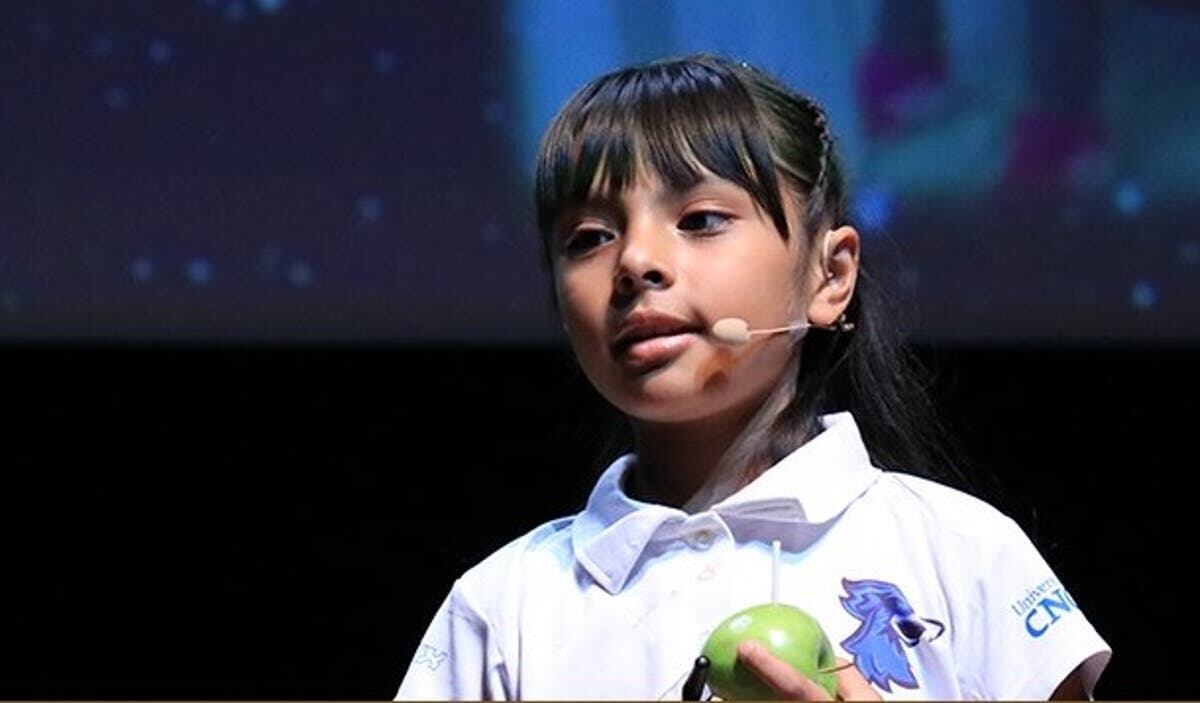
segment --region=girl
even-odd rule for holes
[[[596,389],[629,419],[634,449],[604,471],[581,514],[547,523],[497,551],[458,579],[432,622],[401,685],[398,698],[679,699],[708,634],[726,615],[769,599],[774,542],[779,541],[778,598],[816,616],[847,666],[838,671],[841,698],[1086,698],[1107,661],[1109,650],[1017,525],[977,499],[942,485],[924,393],[893,341],[860,258],[860,237],[847,222],[841,175],[826,117],[817,104],[752,67],[705,55],[622,69],[585,85],[564,107],[545,134],[537,167],[537,213],[564,329],[582,369]],[[783,698],[829,697],[795,670],[757,646],[742,644],[738,659]]]

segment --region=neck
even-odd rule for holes
[[[631,495],[641,500],[679,507],[690,513],[702,511],[735,492],[769,468],[770,461],[762,443],[769,440],[771,426],[793,398],[793,384],[783,384],[759,402],[727,411],[721,415],[684,423],[656,423],[636,420],[633,425],[637,462],[629,489]]]
[[[684,423],[671,423],[635,422],[633,428],[636,447],[637,461],[629,492],[640,500],[681,507],[715,474],[721,461],[753,413],[752,409],[741,418],[710,418]]]

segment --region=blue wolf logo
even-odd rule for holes
[[[880,580],[852,580],[843,578],[842,585],[848,595],[839,598],[846,611],[862,623],[843,643],[842,647],[853,655],[855,665],[870,682],[891,693],[891,683],[910,689],[916,689],[918,685],[903,647],[912,647],[923,641],[931,641],[940,637],[945,628],[941,622],[917,616],[897,586]]]

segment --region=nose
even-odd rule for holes
[[[616,291],[624,296],[633,295],[642,290],[664,288],[668,286],[666,274],[656,268],[651,268],[638,274],[623,268],[618,274],[615,284]]]
[[[614,287],[617,293],[623,296],[630,296],[647,289],[661,289],[669,287],[674,283],[675,277],[672,264],[670,233],[657,233],[648,228],[641,228],[636,230],[631,227],[625,234],[623,247],[614,280]]]

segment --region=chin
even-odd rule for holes
[[[631,419],[659,423],[680,423],[698,420],[716,415],[737,404],[736,399],[725,397],[725,394],[688,384],[684,387],[672,384],[648,383],[634,392],[627,391],[609,400]]]

